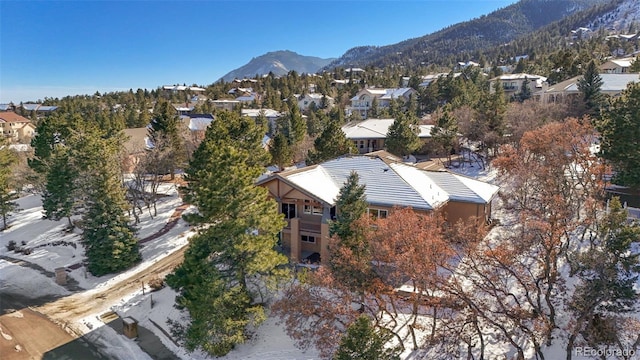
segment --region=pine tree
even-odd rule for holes
[[[640,84],[636,83],[629,85],[620,98],[616,99],[603,113],[597,127],[601,135],[600,156],[611,162],[615,172],[614,180],[617,184],[631,187],[636,189],[640,188]]]
[[[640,56],[636,56],[636,57],[632,62],[630,67],[629,70],[630,73],[640,73]]]
[[[18,198],[18,193],[13,180],[13,165],[17,162],[17,158],[13,152],[8,147],[2,136],[0,136],[0,215],[2,218],[2,226],[1,230],[7,229],[8,214],[17,209],[19,205],[14,201]]]
[[[588,63],[583,77],[579,80],[577,85],[579,90],[582,94],[584,103],[588,114],[597,118],[599,115],[600,109],[603,104],[604,100],[603,94],[601,92],[601,88],[603,81],[599,74],[597,64],[593,60]]]
[[[400,360],[399,356],[401,351],[399,348],[388,348],[386,345],[391,338],[391,334],[382,332],[371,325],[371,321],[367,316],[361,315],[348,327],[345,335],[341,338],[339,347],[336,352],[333,358],[335,360]]]
[[[286,137],[282,132],[278,132],[278,133],[273,139],[269,147],[269,152],[272,158],[272,162],[276,164],[281,171],[283,169],[292,162],[293,158],[293,152]]]
[[[289,115],[290,125],[289,140],[290,144],[294,145],[300,143],[304,138],[307,132],[307,125],[299,109],[294,97],[290,97],[289,100]]]
[[[314,140],[314,148],[309,151],[307,158],[307,165],[316,164],[331,159],[335,158],[342,155],[356,153],[355,145],[347,138],[337,120],[329,120],[319,137]]]
[[[190,349],[201,349],[217,356],[223,356],[236,345],[251,337],[250,329],[261,323],[265,318],[263,297],[265,286],[284,275],[283,266],[288,260],[275,250],[279,233],[285,224],[275,202],[269,197],[266,189],[255,185],[255,180],[262,173],[269,154],[261,148],[262,130],[250,119],[233,113],[225,112],[207,129],[204,139],[195,152],[184,177],[188,184],[183,190],[185,200],[198,208],[198,213],[186,218],[194,224],[200,225],[198,234],[192,238],[183,263],[167,279],[168,284],[178,291],[177,305],[189,311],[191,320],[184,333],[186,346]]]
[[[186,157],[184,142],[181,132],[181,123],[180,119],[172,105],[167,100],[160,100],[156,103],[149,133],[151,141],[159,146],[168,146],[171,150],[170,155],[166,159],[166,170],[173,178],[176,169],[182,167]]]
[[[640,225],[627,222],[627,212],[622,207],[618,198],[614,198],[610,201],[609,212],[601,222],[600,229],[597,239],[591,243],[591,248],[576,255],[572,264],[572,268],[580,281],[577,285],[568,307],[574,314],[574,326],[570,335],[567,347],[567,355],[574,350],[573,346],[578,336],[582,335],[591,347],[608,343],[615,338],[615,327],[609,326],[615,323],[613,319],[623,313],[634,310],[639,295],[635,287],[636,282],[640,273],[640,254],[631,250],[634,244],[640,242]]]
[[[45,177],[46,181],[45,185],[45,189],[42,195],[43,202],[44,218],[51,220],[56,221],[67,217],[69,228],[74,227],[70,217],[74,214],[74,205],[76,204],[77,188],[78,171],[69,156],[69,150],[66,146],[57,145],[50,160],[49,167]]]
[[[418,136],[419,128],[411,122],[409,117],[402,113],[398,113],[393,123],[389,128],[385,142],[385,145],[388,151],[394,154],[405,157],[411,154],[420,148],[421,142]]]
[[[350,289],[364,297],[365,289],[371,281],[373,277],[370,246],[366,235],[368,224],[362,221],[366,215],[368,205],[366,201],[365,185],[359,185],[359,177],[356,172],[352,172],[340,190],[336,203],[338,211],[336,219],[329,224],[329,232],[334,240],[330,249],[332,254],[328,264],[335,278]]]
[[[105,134],[91,125],[87,125],[83,130],[75,133],[72,140],[73,146],[73,156],[78,162],[78,167],[82,172],[82,181],[81,188],[86,199],[84,205],[86,209],[81,222],[84,231],[82,235],[88,262],[88,268],[91,273],[97,276],[120,271],[128,268],[141,259],[138,242],[134,235],[134,230],[129,224],[129,220],[125,213],[128,206],[120,178],[121,173],[118,152],[122,144],[112,138],[106,137]]]
[[[519,92],[517,96],[517,100],[521,103],[531,98],[532,96],[530,85],[531,82],[526,76],[521,86],[520,92]]]
[[[432,141],[437,144],[442,152],[447,155],[449,164],[451,162],[451,155],[457,144],[458,130],[457,120],[450,114],[449,106],[445,106],[443,113],[438,119],[431,131]]]

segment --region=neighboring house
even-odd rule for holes
[[[599,66],[600,73],[617,74],[624,74],[629,73],[629,70],[635,58],[631,57],[626,57],[628,58],[611,59]]]
[[[553,85],[544,84],[542,89],[534,94],[534,98],[544,103],[558,103],[575,104],[582,100],[582,95],[578,87],[578,83],[582,76],[580,75]],[[614,97],[619,95],[627,88],[628,84],[640,82],[640,74],[599,74],[602,80],[602,84],[600,91],[602,94]]]
[[[416,211],[427,213],[436,210],[442,210],[446,220],[451,223],[475,217],[484,220],[491,220],[491,204],[499,188],[493,185],[448,172],[429,172],[401,162],[396,157],[385,154],[347,156],[299,169],[272,174],[258,182],[258,185],[266,187],[273,198],[277,201],[280,211],[285,217],[287,224],[281,233],[282,246],[289,250],[292,261],[299,262],[308,259],[328,260],[329,221],[333,219],[340,210],[336,208],[336,200],[340,190],[353,170],[358,173],[361,184],[366,185],[365,193],[369,214],[375,217],[386,217],[396,207],[410,207]]]
[[[235,107],[239,105],[241,101],[235,100],[220,99],[218,100],[212,100],[211,102],[216,109],[226,110],[229,111],[233,111]]]
[[[36,128],[29,119],[19,115],[12,111],[4,111],[0,113],[0,131],[2,135],[8,138],[13,142],[25,143],[29,143],[31,139],[35,134]]]
[[[181,119],[186,122],[187,127],[190,131],[191,137],[194,143],[195,144],[199,144],[204,138],[205,133],[207,128],[212,122],[216,118],[211,114],[189,114],[181,116]]]
[[[448,76],[451,74],[449,73],[439,73],[435,74],[430,74],[423,76],[422,77],[422,81],[419,85],[419,87],[427,87],[433,82],[438,80],[439,78]],[[453,73],[453,77],[455,78],[461,75],[460,71],[455,73]]]
[[[240,102],[243,103],[251,103],[255,101],[257,101],[258,98],[257,95],[253,94],[251,95],[245,95],[237,97],[235,100]]]
[[[39,104],[33,103],[24,103],[17,106],[22,108],[24,112],[22,113],[26,114],[26,112],[31,112],[35,111],[36,115],[39,116],[45,116],[50,114],[56,110],[57,110],[58,106],[47,106]]]
[[[394,119],[367,119],[367,120],[356,122],[350,122],[341,127],[347,138],[353,142],[359,153],[363,154],[384,149],[385,147],[385,142],[390,126],[394,123]],[[419,125],[420,131],[418,136],[425,144],[431,136],[431,130],[434,125]]]
[[[469,61],[465,62],[458,62],[456,68],[459,69],[464,69],[468,67],[479,67],[480,65],[481,64],[472,61]]]
[[[173,104],[174,109],[176,110],[177,114],[181,116],[185,115],[189,115],[194,109],[194,105],[188,104]]]
[[[298,106],[301,111],[307,111],[311,105],[311,104],[315,104],[315,108],[328,108],[332,108],[334,104],[334,98],[320,94],[314,93],[310,93],[298,96]]]
[[[505,95],[508,99],[520,93],[522,89],[523,83],[527,82],[531,94],[542,89],[543,83],[548,79],[542,76],[523,73],[518,73],[514,74],[505,74],[494,78],[490,80],[490,91],[492,94],[495,90],[495,83],[498,79],[503,87]]]
[[[271,109],[241,109],[241,116],[247,116],[257,121],[258,116],[261,114],[265,116],[268,122],[273,129],[275,129],[277,119],[283,115],[281,113],[275,110]]]
[[[391,101],[396,100],[406,103],[412,96],[416,96],[417,91],[411,88],[394,88],[390,89],[376,88],[366,88],[359,91],[351,100],[351,105],[347,109],[347,114],[350,114],[354,112],[359,112],[362,117],[366,120],[368,114],[371,110],[373,105],[373,100],[376,99],[379,110],[390,106]]]
[[[163,85],[163,90],[171,92],[185,91],[190,92],[204,92],[206,89],[199,87],[194,86],[178,85],[165,85],[164,87]]]
[[[124,144],[125,154],[123,162],[123,170],[128,173],[132,173],[142,157],[145,156],[146,151],[153,147],[149,137],[149,131],[148,127],[143,127],[141,128],[132,128],[124,129],[126,140]]]
[[[10,104],[0,104],[0,111],[15,111],[15,107],[13,103],[8,103]]]

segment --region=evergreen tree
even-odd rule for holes
[[[640,56],[636,56],[636,57],[632,62],[629,71],[631,73],[640,73]]]
[[[18,192],[15,186],[13,175],[13,165],[17,162],[17,158],[13,152],[8,147],[4,138],[0,135],[0,215],[2,218],[2,226],[1,230],[7,229],[7,219],[10,213],[18,208],[18,204],[14,201],[18,198]]]
[[[347,331],[340,341],[340,344],[333,358],[335,360],[400,360],[401,349],[397,348],[387,348],[386,344],[391,338],[391,333],[384,333],[372,326],[371,321],[367,316],[362,315],[346,329]]]
[[[73,144],[73,156],[78,162],[79,168],[82,172],[82,189],[86,199],[84,205],[87,211],[83,214],[82,225],[84,230],[82,235],[88,262],[88,268],[91,273],[97,276],[120,271],[128,268],[141,259],[138,242],[134,235],[134,230],[129,224],[129,220],[125,213],[128,207],[121,181],[120,163],[118,154],[122,144],[113,138],[106,137],[104,133],[89,124],[82,132],[77,132],[72,140]]]
[[[592,116],[599,117],[600,108],[603,104],[604,100],[603,94],[601,92],[601,87],[603,83],[602,78],[600,77],[596,63],[592,59],[587,66],[583,77],[579,80],[577,85],[579,90],[582,94],[584,103],[588,114]]]
[[[517,96],[517,100],[521,103],[531,98],[532,96],[530,85],[531,82],[526,76],[521,86],[521,87],[520,91]]]
[[[54,150],[45,178],[46,180],[44,192],[42,192],[44,216],[47,219],[57,221],[63,218],[67,218],[69,228],[74,227],[70,217],[74,214],[74,206],[76,202],[77,192],[77,187],[78,171],[69,156],[69,150],[66,146],[58,145]]]
[[[179,292],[176,302],[178,306],[189,311],[190,321],[183,334],[187,348],[193,350],[198,348],[217,356],[223,356],[236,345],[251,337],[251,330],[265,319],[264,302],[265,287],[285,274],[282,265],[286,264],[287,259],[275,250],[279,233],[286,223],[278,212],[276,203],[269,197],[266,189],[255,185],[255,181],[262,172],[268,159],[268,153],[261,147],[262,129],[258,128],[253,120],[225,111],[209,126],[186,171],[187,186],[183,189],[185,201],[198,207],[198,212],[186,218],[194,224],[199,225],[198,234],[192,238],[183,263],[167,278],[168,284]]]
[[[389,128],[385,142],[385,145],[388,151],[394,154],[405,157],[411,154],[420,148],[421,142],[418,136],[419,130],[417,126],[411,122],[409,117],[402,113],[398,113],[393,123]]]
[[[291,163],[293,159],[293,151],[289,144],[288,140],[283,132],[278,132],[278,134],[274,137],[269,146],[269,152],[271,156],[273,163],[281,170]]]
[[[457,144],[458,130],[457,120],[450,114],[449,106],[445,106],[443,113],[438,119],[431,131],[432,141],[439,146],[440,150],[447,155],[449,164],[451,163],[451,155]]]
[[[316,164],[331,159],[335,158],[342,155],[356,153],[355,145],[347,138],[337,120],[329,120],[321,134],[314,142],[314,148],[309,151],[307,158],[307,165]]]
[[[613,318],[622,313],[631,311],[635,308],[639,295],[635,287],[636,282],[640,273],[640,254],[633,251],[632,246],[640,241],[640,225],[627,222],[627,212],[622,207],[618,198],[613,198],[610,202],[609,212],[602,221],[597,239],[592,241],[590,250],[578,253],[573,261],[572,268],[580,280],[572,297],[569,308],[575,315],[575,325],[570,335],[567,349],[568,353],[574,350],[573,345],[577,337],[581,334],[591,347],[609,343],[615,336],[615,327],[608,326],[607,322],[614,323]]]
[[[149,132],[150,138],[155,146],[167,146],[171,148],[170,156],[166,157],[166,170],[173,178],[176,169],[181,167],[186,159],[184,140],[181,133],[181,123],[180,119],[172,105],[167,100],[159,100],[154,109],[153,118]]]
[[[305,121],[301,114],[296,101],[292,96],[289,103],[289,116],[291,127],[290,126],[289,140],[292,145],[300,143],[304,138],[306,134],[307,130],[307,126]]]
[[[356,172],[352,172],[340,190],[336,203],[336,207],[338,211],[336,219],[329,224],[329,232],[335,241],[330,249],[332,254],[329,260],[329,265],[333,275],[340,283],[346,285],[350,290],[359,294],[363,304],[365,290],[374,276],[371,264],[371,254],[369,242],[366,236],[368,225],[361,221],[366,215],[368,206],[365,194],[365,186],[359,184],[359,177]]]
[[[620,98],[615,99],[612,103],[603,113],[597,127],[601,134],[600,155],[611,163],[615,172],[614,180],[617,184],[631,187],[636,189],[640,188],[640,83],[635,83],[629,85]]]
[[[352,226],[356,220],[360,219],[367,211],[368,205],[366,201],[365,185],[359,185],[359,175],[353,170],[340,190],[336,201],[336,205],[338,212],[336,220],[331,222],[329,230],[331,236],[338,236],[346,244],[353,236]]]

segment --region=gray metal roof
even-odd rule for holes
[[[426,210],[433,210],[450,200],[464,202],[483,204],[490,202],[500,188],[496,186],[449,172],[435,172],[425,171],[411,165],[402,163],[388,163],[375,156],[356,155],[337,158],[317,165],[289,172],[279,173],[284,178],[327,204],[334,205],[340,190],[353,170],[359,174],[360,183],[366,186],[365,193],[367,202],[372,205],[388,207],[398,206]]]

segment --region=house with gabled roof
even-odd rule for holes
[[[513,74],[504,74],[490,80],[490,90],[493,94],[496,81],[500,82],[503,88],[506,97],[510,98],[520,93],[525,82],[531,93],[541,90],[544,82],[548,79],[543,76],[524,73],[517,73]]]
[[[412,96],[416,96],[417,91],[411,88],[392,88],[388,89],[384,88],[366,88],[359,91],[351,100],[351,104],[347,109],[347,115],[358,111],[363,118],[366,119],[373,106],[374,99],[376,99],[379,108],[384,108],[389,107],[392,101],[398,100],[404,103],[408,102]]]
[[[13,142],[29,143],[31,138],[35,135],[36,129],[35,125],[32,124],[30,120],[12,111],[2,111],[0,114],[0,132],[4,137],[8,138]]]
[[[307,111],[311,106],[311,104],[314,104],[315,108],[332,108],[334,104],[334,98],[322,94],[316,93],[306,93],[308,94],[298,95],[296,97],[298,100],[298,106],[301,111]]]
[[[636,59],[633,57],[625,57],[627,58],[610,59],[605,62],[598,67],[601,73],[616,74],[622,74],[629,73],[632,64]]]
[[[271,195],[277,202],[280,210],[288,223],[281,233],[282,246],[289,251],[291,259],[296,262],[319,258],[321,261],[328,258],[329,223],[341,209],[336,209],[336,202],[340,189],[344,184],[352,171],[358,173],[361,184],[366,185],[365,192],[369,215],[376,217],[385,217],[397,207],[405,208],[410,206],[413,210],[423,212],[442,211],[447,221],[451,223],[472,218],[487,220],[491,219],[491,204],[499,189],[497,186],[449,172],[433,172],[420,169],[412,165],[404,163],[398,158],[385,152],[378,152],[374,154],[344,156],[315,165],[299,169],[272,174],[258,181],[258,185],[266,187]]]
[[[393,119],[369,119],[361,121],[350,122],[342,126],[342,130],[345,134],[346,138],[352,141],[359,153],[363,154],[384,149],[387,136],[389,129],[395,120]],[[418,125],[420,131],[417,136],[422,140],[423,144],[427,142],[431,137],[431,131],[434,125]]]
[[[556,103],[575,104],[582,100],[582,95],[578,87],[579,80],[584,76],[580,75],[553,85],[549,85],[545,83],[540,91],[534,93],[533,97],[545,103]],[[612,74],[604,73],[599,75],[602,81],[600,91],[602,94],[614,97],[620,95],[627,87],[631,83],[635,83],[640,82],[640,74],[635,73],[619,74]]]

